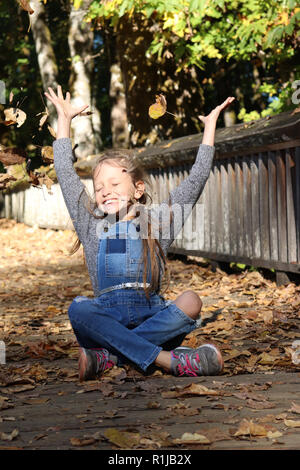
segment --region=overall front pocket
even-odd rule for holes
[[[127,250],[127,239],[111,238],[106,238],[105,263],[105,272],[106,276],[120,278],[118,277],[124,278],[124,282],[127,275],[127,259],[128,255]]]

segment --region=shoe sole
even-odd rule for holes
[[[216,351],[218,360],[219,363],[221,368],[219,373],[221,374],[223,372],[224,368],[224,360],[221,352],[219,348],[214,343],[208,342],[209,343],[205,343],[205,345],[210,346]]]
[[[80,348],[78,364],[79,374],[79,378],[80,382],[82,382],[86,380],[85,377],[86,372],[88,363],[88,359],[87,356],[84,351],[83,348]]]

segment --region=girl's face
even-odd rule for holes
[[[96,202],[99,209],[105,213],[112,214],[118,212],[124,207],[128,207],[128,203],[131,197],[140,198],[144,192],[145,188],[143,181],[137,182],[137,188],[134,187],[131,176],[127,172],[126,168],[111,164],[105,161],[101,164],[99,169],[96,170],[94,182],[96,198]]]

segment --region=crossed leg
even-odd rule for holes
[[[202,302],[199,296],[193,290],[188,290],[179,295],[174,302],[183,312],[194,320],[196,320],[199,318],[202,306]],[[171,352],[162,350],[156,358],[154,363],[158,366],[161,367],[167,371],[170,371],[171,367]]]

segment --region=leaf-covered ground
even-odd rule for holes
[[[6,219],[0,219],[1,252],[0,257],[0,340],[4,341],[6,364],[0,365],[0,448],[73,448],[77,447],[109,449],[212,448],[296,448],[300,423],[300,383],[298,357],[294,342],[300,339],[300,287],[296,284],[277,287],[274,281],[265,278],[258,272],[245,272],[229,274],[220,270],[213,272],[209,266],[194,259],[183,260],[170,256],[172,280],[165,297],[173,300],[183,291],[191,289],[199,294],[203,302],[203,317],[209,316],[215,309],[222,309],[217,320],[195,331],[186,338],[184,344],[195,347],[207,341],[214,341],[224,353],[225,371],[220,377],[175,378],[154,367],[146,376],[133,367],[114,368],[98,380],[80,384],[77,377],[78,347],[67,316],[67,309],[76,295],[94,295],[81,250],[71,257],[68,253],[74,239],[73,231],[57,231],[32,227]]]

